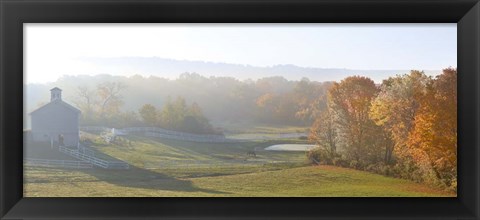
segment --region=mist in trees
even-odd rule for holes
[[[124,105],[121,93],[127,88],[125,84],[114,82],[104,82],[96,85],[95,87],[79,86],[75,89],[76,93],[76,99],[73,99],[74,104],[82,111],[81,118],[81,124],[99,125],[100,123],[105,124],[121,124],[118,122],[135,121],[136,114],[132,112],[122,112],[120,108]]]
[[[256,80],[240,80],[230,77],[205,77],[195,73],[185,73],[180,75],[178,79],[172,80],[156,77],[144,77],[136,75],[130,77],[106,75],[86,76],[65,76],[53,83],[31,85],[27,86],[27,113],[36,108],[38,104],[48,102],[48,89],[56,86],[62,88],[65,100],[78,108],[82,111],[80,125],[93,125],[117,127],[161,125],[165,127],[180,129],[178,125],[179,121],[184,121],[192,127],[203,127],[207,123],[212,125],[226,123],[266,123],[280,125],[311,125],[319,113],[326,105],[327,90],[333,82],[315,82],[304,78],[298,81],[291,81],[279,76],[263,78]],[[144,117],[151,119],[144,121]],[[152,108],[156,110],[154,115]],[[186,114],[189,110],[191,115]]]
[[[212,134],[219,133],[219,131],[215,131],[212,125],[210,124],[208,119],[204,116],[202,111],[198,104],[194,103],[188,106],[184,98],[178,97],[173,101],[169,98],[161,110],[150,104],[143,105],[139,110],[142,122],[146,125],[150,126],[159,127],[172,130],[181,131],[192,133],[205,134]]]

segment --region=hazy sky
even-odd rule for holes
[[[456,24],[220,24],[56,24],[24,24],[24,62],[26,83],[40,83],[54,81],[62,75],[97,74],[95,65],[78,59],[84,57],[157,57],[184,60],[193,60],[264,66],[271,66],[279,64],[292,64],[303,67],[342,68],[362,70],[372,69],[383,70],[413,69],[426,70],[439,70],[449,66],[457,67],[457,43]]]

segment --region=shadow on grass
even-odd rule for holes
[[[85,173],[95,177],[99,180],[112,184],[125,187],[158,190],[185,192],[200,192],[216,194],[230,194],[223,192],[199,188],[194,186],[191,181],[178,179],[168,175],[137,167],[129,163],[129,169],[127,170],[106,169],[95,167],[92,169],[81,170]],[[104,153],[93,147],[85,147],[96,154],[95,156],[104,160],[115,162],[123,161],[110,155]]]
[[[102,181],[119,186],[145,189],[170,191],[187,192],[200,192],[216,194],[230,194],[230,193],[206,189],[199,188],[193,185],[191,181],[178,179],[164,174],[155,172],[130,165],[130,169],[126,170],[114,170],[99,168],[87,169],[80,171],[93,176]]]

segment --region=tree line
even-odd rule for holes
[[[321,147],[311,151],[309,157],[321,163],[355,168],[397,177],[405,178],[437,185],[456,190],[457,182],[457,70],[453,68],[448,68],[435,78],[426,76],[424,72],[412,71],[408,74],[400,75],[386,79],[380,85],[376,85],[372,80],[366,77],[356,76],[348,77],[332,86],[328,91],[326,106],[317,116],[310,133],[309,139]]]
[[[231,77],[205,77],[195,73],[184,73],[177,79],[171,80],[158,77],[144,77],[136,75],[131,77],[104,75],[90,76],[66,76],[51,84],[41,85],[29,85],[27,98],[36,98],[28,103],[43,104],[37,100],[48,100],[48,94],[44,92],[54,85],[63,89],[65,100],[73,104],[82,111],[80,125],[94,125],[116,127],[144,126],[153,124],[153,120],[145,120],[140,111],[147,103],[157,110],[156,125],[182,130],[189,130],[179,125],[183,119],[176,119],[168,120],[161,116],[162,112],[167,112],[164,107],[183,102],[201,110],[203,117],[199,117],[195,120],[186,119],[186,123],[202,129],[193,129],[199,133],[211,130],[205,123],[206,118],[212,125],[225,122],[232,123],[263,123],[283,125],[311,125],[315,119],[315,115],[326,106],[327,90],[334,82],[319,82],[311,81],[306,78],[296,81],[288,80],[282,77],[269,77],[256,80],[245,80],[241,81]],[[44,98],[38,95],[44,93]],[[177,107],[182,111],[183,107]],[[202,125],[192,125],[197,123]]]
[[[173,101],[169,98],[168,98],[162,109],[158,109],[154,106],[150,104],[145,104],[139,109],[139,113],[142,120],[147,126],[160,127],[167,129],[191,133],[204,134],[215,134],[220,133],[220,131],[216,131],[204,115],[199,105],[195,102],[189,106],[186,103],[185,99],[182,97],[178,97]]]

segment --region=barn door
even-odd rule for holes
[[[58,137],[59,146],[64,146],[64,138],[63,134],[59,134]]]

